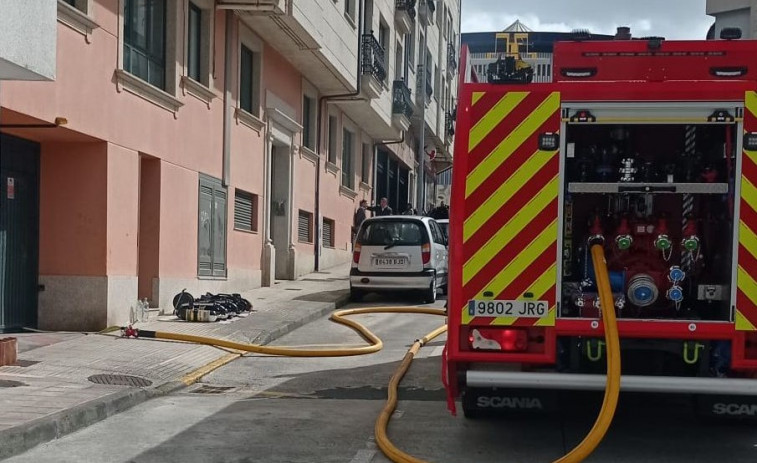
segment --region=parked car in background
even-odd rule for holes
[[[437,219],[436,221],[442,230],[448,242],[449,240],[449,219]]]
[[[430,303],[436,300],[439,288],[447,289],[448,265],[447,237],[437,222],[429,217],[407,216],[382,216],[366,219],[361,225],[356,235],[353,253],[353,260],[350,275],[350,294],[352,300],[359,301],[366,293],[402,290],[415,290],[422,291],[424,301]]]

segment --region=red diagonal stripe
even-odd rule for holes
[[[739,247],[738,265],[742,267],[753,279],[757,280],[757,260],[744,246],[740,244]]]
[[[737,291],[737,297],[736,304],[737,308],[753,325],[757,326],[757,307],[746,295],[740,288]]]
[[[520,275],[497,296],[498,299],[516,299],[521,298],[527,289],[553,265],[556,261],[557,256],[556,243],[557,236],[555,236],[555,241],[530,264],[524,269]],[[548,300],[552,302],[554,298]]]
[[[754,185],[757,181],[757,164],[754,163],[748,155],[744,155],[742,159],[743,160],[742,165],[742,174]]]
[[[475,295],[480,291],[514,258],[527,247],[529,243],[553,221],[556,216],[557,199],[555,199],[544,209],[538,213],[536,217],[526,225],[522,232],[518,233],[513,240],[509,242],[464,286],[465,294],[471,293]],[[471,256],[474,254],[466,252],[465,256]]]
[[[559,166],[559,161],[556,156],[546,164],[519,190],[494,213],[479,229],[474,232],[464,244],[465,255],[469,256],[480,248],[520,211],[524,207],[551,181],[558,172]],[[466,211],[472,211],[484,202],[475,203],[466,201]],[[557,216],[556,207],[553,211],[553,218]]]
[[[468,160],[469,163],[468,172],[470,172],[479,164],[519,125],[544,101],[548,94],[540,93],[531,93],[497,124],[493,130],[469,153]],[[545,132],[549,131],[556,132],[559,128],[559,120],[551,116],[543,126]],[[533,145],[532,151],[536,149],[536,144]]]
[[[551,286],[549,290],[548,290],[543,294],[539,296],[538,300],[545,300],[549,301],[551,306],[555,305],[556,293],[556,281],[555,284]]]
[[[467,209],[472,213],[478,205],[482,204],[504,184],[508,180],[514,175],[518,168],[524,165],[536,152],[536,145],[530,146],[527,142],[518,148],[508,159],[495,169],[471,195],[465,200],[475,206]],[[544,185],[554,177],[559,171],[559,157],[555,154],[534,176],[542,181]],[[538,193],[538,188],[534,193]]]
[[[752,231],[757,232],[757,213],[746,201],[742,199],[741,203],[740,212],[740,218]]]
[[[471,109],[471,128],[481,119],[505,96],[506,92],[496,91],[489,91],[476,102]]]

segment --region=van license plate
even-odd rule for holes
[[[407,266],[408,262],[406,258],[402,257],[398,257],[394,258],[374,258],[374,265],[378,267],[390,267],[390,268]]]
[[[508,317],[531,318],[546,318],[549,312],[549,305],[547,301],[511,300],[470,300],[468,304],[468,311],[470,316],[475,317]]]

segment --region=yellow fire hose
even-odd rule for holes
[[[334,349],[305,349],[293,347],[276,347],[242,343],[207,337],[157,331],[137,330],[138,336],[142,337],[189,342],[264,354],[295,357],[333,357],[363,355],[373,353],[382,349],[384,342],[360,323],[344,318],[345,316],[374,313],[398,313],[446,315],[445,310],[441,309],[414,307],[371,307],[335,311],[330,317],[332,321],[348,326],[360,334],[370,345],[366,346]],[[554,463],[571,463],[583,461],[600,443],[610,425],[616,408],[620,387],[620,353],[613,299],[602,245],[593,245],[591,250],[599,291],[607,348],[607,384],[602,408],[593,427],[581,443],[565,456],[559,459]],[[387,427],[398,400],[398,387],[418,351],[431,340],[446,332],[448,326],[444,325],[434,330],[415,342],[407,352],[401,364],[392,377],[389,384],[387,401],[375,424],[374,431],[377,444],[384,454],[395,463],[427,463],[422,460],[405,453],[392,444],[387,435]]]

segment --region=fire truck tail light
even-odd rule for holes
[[[356,243],[353,252],[353,262],[354,264],[358,264],[360,259],[361,249],[361,245]]]
[[[528,335],[526,330],[509,328],[505,329],[497,328],[475,328],[470,331],[469,338],[469,342],[472,349],[479,350],[507,351],[511,352],[526,351],[528,346]]]
[[[745,76],[749,69],[745,66],[741,66],[739,67],[710,67],[710,74],[717,77],[725,77],[729,78]]]
[[[424,265],[429,264],[431,255],[431,245],[427,243],[422,245],[422,261]]]

